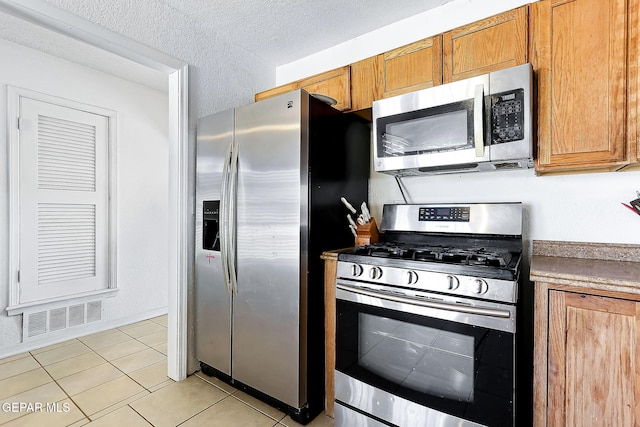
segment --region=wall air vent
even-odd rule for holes
[[[84,320],[85,304],[76,304],[78,305],[73,305],[69,307],[69,327],[79,326],[85,323]]]
[[[51,309],[49,312],[49,331],[55,331],[67,328],[67,307],[60,307],[62,308]]]
[[[85,305],[87,306],[86,311],[86,323],[90,323],[101,320],[102,316],[102,301],[96,301],[92,302],[89,302]]]
[[[33,339],[39,339],[48,336],[53,333],[59,333],[67,329],[95,322],[102,320],[102,300],[98,300],[67,306],[57,307],[46,310],[28,313],[24,312],[23,331],[23,342]]]
[[[31,338],[32,337],[41,335],[47,332],[46,322],[47,324],[47,312],[38,312],[29,314],[26,322],[24,327],[27,333],[27,334],[23,336]]]

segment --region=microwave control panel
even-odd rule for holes
[[[524,89],[518,89],[491,95],[491,111],[492,115],[491,126],[491,139],[493,144],[499,144],[524,139]]]

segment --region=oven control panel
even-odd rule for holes
[[[343,282],[348,281],[353,286],[363,286],[380,285],[391,287],[397,287],[399,292],[404,288],[409,288],[417,290],[428,291],[460,297],[472,297],[495,302],[516,303],[518,293],[517,280],[508,280],[483,278],[461,274],[453,274],[400,267],[355,263],[347,261],[338,261],[336,273],[338,280]]]
[[[456,207],[419,207],[419,221],[442,221],[465,222],[470,222],[470,208],[458,206]]]

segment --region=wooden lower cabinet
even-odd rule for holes
[[[624,294],[609,295],[601,290],[600,295],[589,294],[587,289],[549,283],[536,283],[536,338],[534,372],[534,426],[635,426],[640,424],[640,312],[640,303],[637,295],[630,295],[628,300]]]
[[[324,280],[325,298],[324,302],[325,310],[325,412],[329,417],[334,417],[334,398],[335,394],[334,390],[335,350],[336,316],[335,285],[337,270],[338,254],[343,251],[352,250],[350,249],[341,249],[339,250],[323,252],[321,256],[325,263],[324,276]]]

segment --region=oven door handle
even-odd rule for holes
[[[391,295],[342,284],[336,284],[336,289],[376,298],[395,302],[421,306],[424,307],[471,314],[501,318],[511,318],[511,313],[506,310],[493,309],[474,307],[455,304],[444,303],[428,301],[419,298],[415,298]]]

